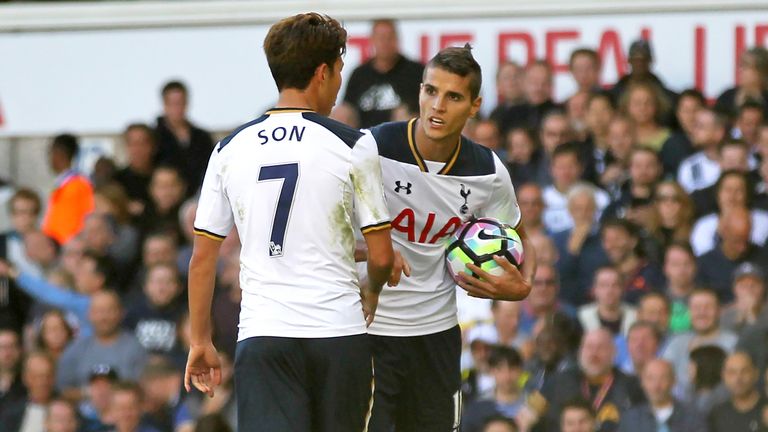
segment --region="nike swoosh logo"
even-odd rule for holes
[[[478,234],[478,238],[482,240],[504,239],[505,239],[512,242],[516,242],[517,240],[511,237],[494,234],[489,233],[484,230],[481,230]]]

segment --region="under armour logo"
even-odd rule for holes
[[[401,181],[397,181],[395,182],[396,186],[394,190],[396,193],[400,193],[400,190],[405,190],[407,195],[412,193],[411,189],[412,185],[413,184],[409,182],[408,181],[406,186],[402,186]]]
[[[461,187],[460,194],[464,200],[464,202],[460,209],[460,213],[463,214],[467,214],[469,210],[468,203],[468,197],[471,193],[471,189],[467,188],[466,188],[464,184],[460,184]]]

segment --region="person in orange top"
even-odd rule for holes
[[[92,185],[86,177],[76,172],[73,168],[73,161],[79,150],[77,138],[69,134],[62,134],[54,138],[49,151],[49,160],[51,168],[57,175],[55,186],[48,200],[47,209],[42,226],[43,232],[61,244],[65,243],[80,232],[86,215],[94,210],[94,198]]]

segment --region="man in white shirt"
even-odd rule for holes
[[[719,159],[718,147],[725,137],[727,131],[725,118],[710,108],[702,107],[696,113],[692,139],[692,143],[700,150],[683,160],[678,168],[677,181],[688,193],[713,185],[720,176],[721,169]]]

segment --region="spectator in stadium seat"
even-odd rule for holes
[[[651,66],[654,61],[650,42],[643,39],[633,41],[629,48],[628,60],[631,70],[631,72],[623,76],[614,86],[611,91],[614,96],[615,100],[620,100],[625,92],[631,84],[639,82],[648,82],[658,87],[666,100],[668,105],[673,105],[678,95],[665,87],[664,83],[651,71]],[[665,118],[662,124],[671,124],[671,118]]]
[[[663,294],[659,292],[650,292],[641,297],[637,309],[637,317],[638,321],[643,321],[654,325],[659,333],[660,339],[660,346],[663,346],[668,335],[671,316],[671,305],[668,298]]]
[[[185,183],[188,187],[186,191],[189,196],[194,195],[200,188],[210,155],[213,150],[214,144],[209,133],[193,124],[188,118],[187,113],[189,98],[189,93],[186,85],[179,81],[170,81],[164,85],[161,93],[163,104],[163,115],[157,118],[157,123],[155,129],[157,149],[156,156],[156,162],[161,165],[166,164],[174,166],[178,169]]]
[[[32,352],[25,357],[22,375],[22,380],[27,392],[26,397],[15,401],[4,408],[0,417],[0,424],[5,430],[26,432],[43,430],[48,405],[54,395],[54,385],[56,377],[55,363],[47,354],[40,352]]]
[[[92,296],[106,288],[109,284],[112,272],[110,265],[107,261],[95,254],[87,252],[80,258],[78,270],[74,273],[75,291],[59,286],[54,285],[44,280],[21,272],[0,259],[0,277],[8,277],[14,280],[19,288],[37,301],[46,305],[62,309],[75,315],[78,321],[78,336],[83,337],[91,336],[93,329],[89,323],[88,314]]]
[[[507,159],[506,152],[501,143],[501,137],[496,123],[489,119],[482,119],[477,122],[475,126],[474,137],[475,142],[494,151],[502,161]]]
[[[740,335],[744,329],[759,322],[768,324],[768,309],[765,302],[765,272],[756,265],[749,262],[744,262],[735,269],[733,277],[733,292],[736,299],[722,310],[720,322],[722,328],[729,330]]]
[[[140,226],[143,234],[154,232],[165,232],[173,236],[178,245],[183,241],[183,237],[178,216],[180,207],[184,201],[185,182],[176,168],[167,165],[157,167],[153,173],[150,185],[150,205],[146,207],[140,219]]]
[[[56,362],[68,345],[74,338],[74,330],[67,321],[64,315],[60,310],[53,309],[46,312],[42,317],[40,321],[35,340],[35,348],[47,354]]]
[[[605,172],[606,166],[606,158],[608,150],[608,135],[609,127],[615,111],[615,107],[612,99],[609,93],[594,91],[588,96],[585,115],[586,137],[580,146],[583,154],[582,158],[586,163],[585,171],[583,178],[598,185],[600,177]]]
[[[664,95],[658,85],[647,81],[634,81],[629,84],[619,101],[620,110],[633,122],[634,140],[639,145],[649,147],[655,151],[659,151],[672,132],[662,124],[670,111],[670,102]]]
[[[657,184],[653,193],[654,209],[651,219],[653,225],[649,231],[661,247],[662,251],[666,251],[670,245],[676,242],[688,242],[693,223],[694,211],[693,204],[689,196],[675,180],[666,180]]]
[[[536,233],[544,233],[545,229],[542,218],[544,207],[544,202],[542,196],[542,188],[536,183],[530,182],[523,185],[516,189],[518,203],[522,217],[526,222],[526,232],[530,235]]]
[[[120,324],[123,317],[123,310],[119,296],[114,291],[102,291],[93,295],[89,310],[89,317],[94,331],[92,336],[79,338],[66,349],[59,360],[57,387],[66,397],[79,401],[83,396],[80,389],[88,382],[89,375],[96,365],[108,365],[114,369],[122,379],[137,379],[144,365],[147,353],[133,334],[120,328]]]
[[[141,260],[141,266],[136,270],[134,278],[130,285],[128,292],[127,301],[130,302],[141,296],[144,282],[146,278],[147,269],[157,264],[177,263],[179,259],[179,253],[174,236],[165,232],[154,232],[149,234],[145,237],[142,245]],[[182,278],[182,285],[185,286],[186,278]],[[190,263],[187,259],[186,266]]]
[[[53,399],[48,405],[45,422],[45,432],[79,432],[80,420],[75,406],[70,402],[64,399]]]
[[[768,210],[768,125],[762,129],[766,132],[761,132],[761,136],[765,137],[760,139],[765,141],[766,153],[758,168],[758,172],[760,176],[756,183],[755,187],[754,206],[759,209]]]
[[[510,129],[507,133],[505,139],[506,163],[514,187],[518,188],[523,185],[530,182],[535,182],[541,172],[546,171],[543,165],[545,157],[542,149],[538,147],[534,132],[525,128],[519,127]]]
[[[113,182],[100,187],[95,190],[95,213],[110,216],[114,221],[116,226],[114,243],[110,249],[110,253],[117,263],[125,263],[125,265],[132,266],[138,257],[138,253],[140,245],[140,234],[136,226],[132,223],[130,209],[130,201],[123,188],[119,185]]]
[[[498,124],[500,124],[500,120],[499,116],[507,109],[511,107],[525,102],[525,97],[523,87],[524,70],[518,63],[510,60],[506,60],[499,65],[496,74],[496,88],[498,96],[498,103],[494,108],[489,117]]]
[[[531,293],[522,303],[519,326],[521,331],[527,334],[533,334],[535,328],[543,323],[552,320],[555,314],[562,315],[567,319],[576,319],[576,310],[569,304],[565,303],[559,295],[559,284],[560,278],[554,266],[549,263],[543,263],[538,265],[533,280],[533,284],[537,289],[531,291]]]
[[[525,97],[525,102],[508,108],[498,115],[499,128],[504,135],[509,129],[522,126],[536,130],[541,126],[544,116],[550,111],[560,107],[552,101],[553,76],[551,67],[546,60],[537,60],[526,65],[523,81],[523,86]]]
[[[677,174],[680,163],[694,152],[692,141],[695,125],[696,111],[706,105],[706,101],[702,93],[696,89],[686,89],[679,96],[675,109],[675,116],[679,129],[673,131],[670,137],[665,141],[660,150],[659,155],[663,165],[664,178],[674,178]]]
[[[632,123],[627,117],[620,115],[615,115],[609,124],[607,140],[608,145],[608,149],[604,158],[605,168],[599,179],[599,185],[609,192],[610,195],[614,197],[618,196],[619,187],[628,177],[627,173],[628,169],[629,156],[634,145]]]
[[[578,183],[583,170],[583,166],[579,157],[579,151],[576,144],[569,143],[558,146],[553,152],[550,164],[550,170],[553,181],[551,185],[544,188],[542,195],[545,206],[543,216],[544,226],[550,233],[557,233],[573,227],[574,222],[568,211],[568,204],[567,195],[572,187]],[[595,216],[597,219],[610,201],[607,193],[599,189],[594,189],[596,209]]]
[[[562,315],[555,315],[550,322],[545,322],[538,331],[535,337],[533,356],[525,363],[525,369],[528,375],[525,385],[526,391],[541,391],[556,374],[576,367],[577,363],[575,356],[582,334],[581,326],[576,322]],[[571,346],[575,340],[576,350]]]
[[[691,386],[683,399],[694,405],[703,416],[707,416],[711,411],[712,407],[729,399],[728,392],[722,382],[722,370],[727,354],[722,348],[712,345],[705,345],[693,349],[690,353],[690,360],[688,374],[691,380]]]
[[[581,142],[587,137],[586,123],[586,117],[587,103],[590,95],[589,92],[578,91],[566,100],[564,104],[565,111],[572,131],[574,135],[574,140]]]
[[[612,333],[604,327],[585,332],[579,353],[579,368],[559,373],[542,392],[549,405],[546,415],[546,430],[557,430],[562,408],[576,397],[588,399],[597,412],[596,417],[598,424],[595,430],[599,432],[611,432],[616,431],[623,413],[633,405],[643,400],[642,392],[636,379],[627,376],[613,366],[615,353]]]
[[[730,394],[730,400],[713,407],[708,419],[710,432],[752,431],[754,430],[761,431],[768,429],[768,421],[765,410],[768,409],[768,402],[758,389],[757,385],[759,377],[758,372],[748,354],[741,352],[737,352],[728,356],[723,367],[723,380]]]
[[[730,134],[733,138],[740,139],[747,143],[751,154],[755,151],[759,136],[759,127],[764,122],[766,115],[765,111],[768,107],[765,107],[761,104],[753,99],[749,99],[738,107],[738,113]]]
[[[511,301],[493,300],[491,304],[491,309],[493,317],[493,323],[481,324],[470,330],[469,335],[470,341],[477,339],[481,339],[493,345],[500,345],[513,347],[520,351],[524,358],[528,358],[532,350],[530,335],[519,328],[521,303]]]
[[[697,289],[689,296],[689,306],[691,318],[691,331],[672,336],[661,356],[675,365],[676,386],[675,395],[681,397],[690,392],[690,378],[688,374],[688,361],[690,352],[697,347],[707,345],[715,345],[727,352],[732,352],[737,342],[737,336],[729,331],[721,330],[719,326],[720,306],[717,296],[713,291],[705,289]]]
[[[590,93],[600,89],[601,60],[598,53],[594,50],[590,48],[586,48],[582,47],[572,51],[569,60],[569,72],[576,84],[577,92]]]
[[[26,390],[22,381],[21,374],[21,365],[22,349],[19,335],[16,331],[6,328],[0,328],[0,415],[2,415],[5,407],[16,400],[25,398]]]
[[[574,223],[573,227],[552,235],[552,239],[558,250],[559,259],[557,263],[557,268],[560,275],[560,284],[561,288],[559,296],[563,301],[575,306],[580,306],[589,302],[589,290],[595,270],[601,265],[606,262],[607,258],[601,244],[599,225],[596,221],[595,187],[587,183],[579,183],[571,188],[568,194],[568,211]]]
[[[696,271],[696,259],[689,244],[681,242],[674,242],[668,247],[665,255],[663,268],[666,284],[664,291],[671,305],[671,312],[669,324],[669,330],[672,334],[684,332],[690,330],[690,313],[688,307],[689,297],[696,287],[695,281]]]
[[[616,268],[621,275],[625,285],[624,294],[624,300],[631,304],[636,304],[643,295],[651,291],[660,291],[663,284],[663,276],[660,268],[654,263],[645,257],[645,252],[640,246],[640,231],[636,225],[624,219],[609,219],[602,224],[601,234],[602,244],[608,258],[608,263]]]
[[[617,365],[622,371],[628,375],[635,375],[639,376],[641,372],[648,363],[656,358],[662,343],[661,335],[655,325],[645,321],[636,321],[630,328],[626,338],[621,340],[626,346],[627,354],[623,360],[617,359]]]
[[[561,110],[553,110],[545,114],[541,121],[541,127],[537,129],[540,144],[538,170],[535,174],[535,182],[543,186],[552,184],[552,176],[550,170],[550,166],[555,149],[566,143],[570,142],[573,138],[573,131],[566,115]]]
[[[113,414],[113,424],[114,428],[111,432],[161,432],[147,423],[142,417],[144,398],[143,391],[139,385],[129,381],[126,381],[116,384],[110,405],[110,410]]]
[[[525,399],[519,383],[523,373],[523,361],[519,353],[512,347],[499,346],[492,348],[489,360],[490,370],[495,384],[493,389],[487,394],[481,396],[481,398],[466,406],[462,417],[461,432],[482,432],[483,424],[490,418],[498,414],[513,420],[524,407]]]
[[[720,174],[716,183],[708,187],[694,191],[691,195],[696,211],[696,217],[702,217],[708,214],[717,212],[720,207],[717,194],[720,181],[726,173],[734,172],[743,174],[745,182],[745,193],[739,194],[742,200],[749,202],[749,207],[752,207],[752,198],[755,192],[754,185],[759,178],[759,175],[750,171],[750,151],[748,146],[743,140],[729,139],[721,144],[718,151],[719,155]]]
[[[587,332],[600,328],[607,328],[613,336],[626,335],[629,329],[636,319],[636,311],[634,307],[622,302],[622,296],[624,289],[622,277],[618,270],[612,267],[606,266],[598,268],[595,272],[592,287],[592,294],[595,301],[579,308],[578,317],[583,328]]]
[[[707,432],[707,425],[701,415],[694,407],[676,400],[671,393],[675,380],[673,365],[664,360],[655,359],[648,362],[640,374],[642,387],[648,402],[629,409],[622,417],[619,428],[619,432],[657,432],[661,430],[680,432]]]
[[[693,132],[691,137],[695,152],[680,163],[677,174],[677,181],[688,193],[713,185],[719,177],[721,171],[719,161],[719,145],[726,136],[727,130],[726,125],[727,119],[710,108],[702,107],[696,112]]]
[[[418,94],[424,68],[422,64],[407,58],[400,51],[396,21],[389,19],[377,19],[372,22],[370,41],[373,50],[371,58],[353,71],[348,81],[343,101],[357,112],[360,127],[368,128],[391,120],[393,110],[402,104],[406,104],[411,112],[418,112]]]
[[[102,364],[94,366],[89,373],[87,387],[87,398],[80,402],[79,409],[79,413],[83,420],[83,432],[100,432],[109,428],[107,424],[111,423],[109,411],[114,388],[119,378],[116,371],[108,365]]]
[[[657,153],[649,147],[637,146],[631,152],[629,158],[629,178],[620,186],[619,194],[606,208],[602,215],[602,219],[615,218],[623,218],[627,216],[632,206],[638,202],[650,203],[653,197],[655,185],[661,177],[662,169]],[[647,220],[651,218],[641,218]]]
[[[81,231],[85,218],[94,208],[93,195],[93,189],[89,180],[75,170],[74,161],[79,151],[78,139],[74,135],[64,134],[55,137],[50,145],[49,156],[49,161],[52,171],[57,175],[52,193],[47,204],[47,208],[41,227],[44,232],[56,240],[60,244],[64,244]]]
[[[178,366],[184,366],[186,362],[186,353],[181,353],[177,336],[177,326],[182,316],[186,311],[186,305],[180,295],[182,291],[178,274],[174,263],[154,264],[147,269],[146,278],[143,289],[143,296],[139,297],[126,307],[126,311],[122,326],[133,332],[139,342],[148,353],[169,356],[176,354],[175,358],[178,362]]]
[[[149,191],[149,185],[154,168],[157,149],[155,133],[147,124],[135,123],[128,126],[123,133],[123,137],[127,159],[127,164],[115,173],[114,179],[124,190],[130,200],[128,209],[132,216],[139,216],[150,202]]]
[[[597,424],[594,411],[592,407],[589,403],[582,399],[574,399],[563,406],[559,424],[561,432],[595,432]]]
[[[703,285],[708,286],[716,291],[721,301],[727,303],[733,300],[732,284],[734,271],[738,265],[744,262],[751,262],[763,268],[768,268],[768,250],[751,242],[750,238],[751,228],[751,218],[750,213],[746,208],[740,207],[724,209],[719,220],[717,230],[720,240],[713,249],[697,258],[698,269],[697,280]]]
[[[41,213],[41,201],[37,193],[30,189],[23,188],[17,190],[11,197],[8,203],[8,211],[10,215],[11,227],[9,231],[0,234],[0,258],[5,259],[16,266],[21,270],[39,276],[43,276],[42,272],[29,258],[26,253],[24,243],[24,237],[28,234],[38,230],[38,220]]]
[[[716,110],[730,117],[735,118],[739,107],[749,100],[753,100],[763,106],[764,112],[768,112],[768,49],[761,47],[753,47],[743,52],[740,57],[738,67],[738,85],[723,92],[717,99],[715,106]]]
[[[141,375],[140,382],[144,396],[143,406],[145,413],[143,419],[145,423],[161,431],[192,432],[194,426],[192,414],[187,399],[187,394],[183,390],[183,370],[174,365],[167,359],[161,356],[157,356],[149,359]]]
[[[58,255],[60,247],[54,239],[48,236],[41,231],[36,230],[28,233],[24,236],[24,245],[26,256],[38,269],[37,273],[44,275],[48,275],[58,265]]]

